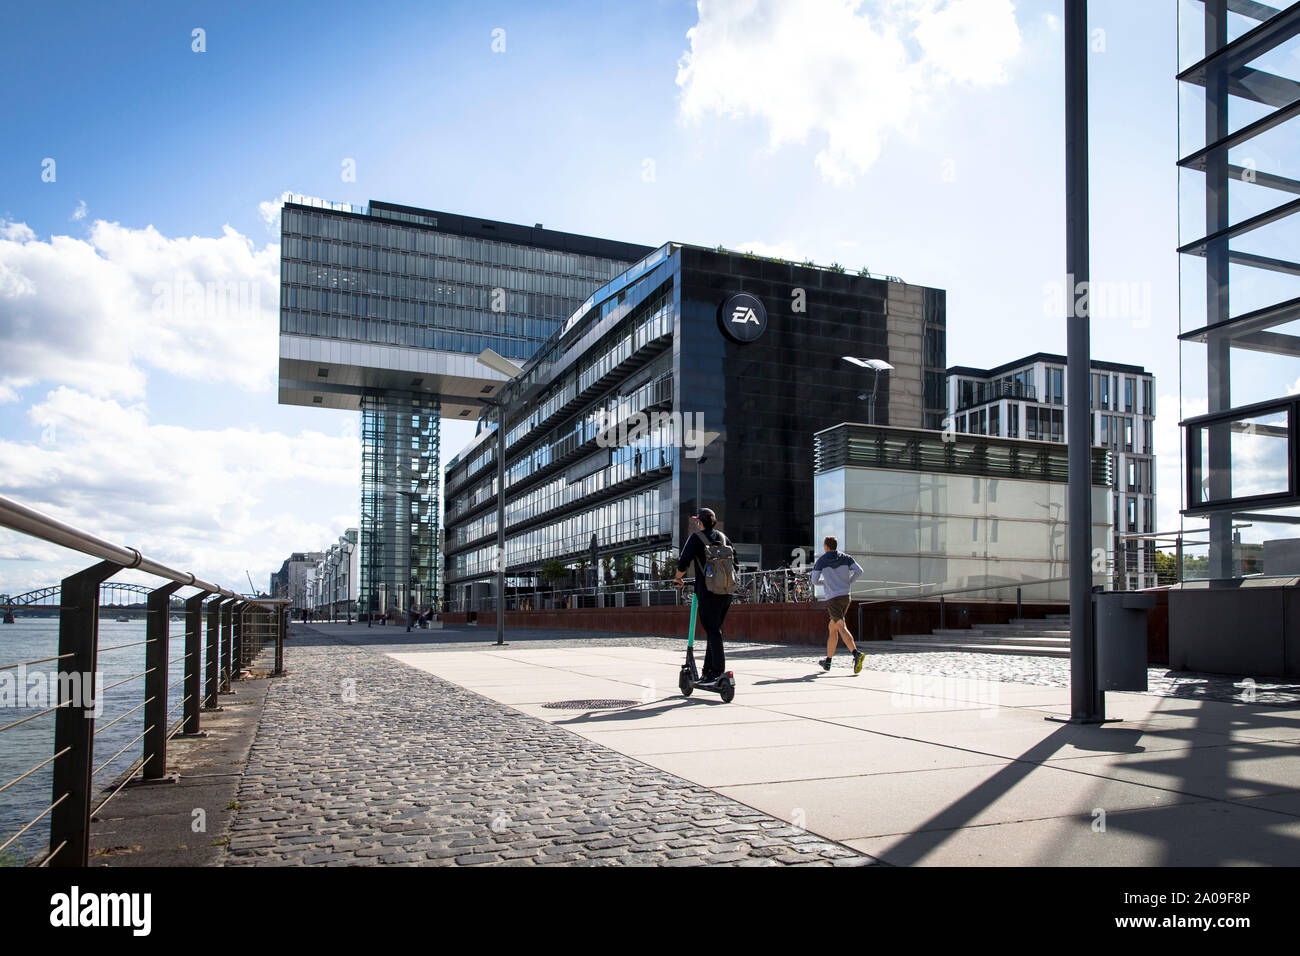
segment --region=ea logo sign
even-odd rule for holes
[[[745,293],[738,293],[731,296],[722,303],[719,315],[719,322],[724,335],[741,344],[753,342],[761,336],[767,326],[767,314],[762,302],[755,296]]]

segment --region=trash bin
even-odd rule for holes
[[[1132,691],[1146,691],[1148,687],[1147,674],[1147,614],[1156,604],[1154,595],[1120,591],[1094,592],[1094,626],[1099,690]]]

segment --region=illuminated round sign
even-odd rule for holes
[[[761,336],[767,326],[767,316],[765,308],[759,298],[747,293],[737,293],[726,299],[722,304],[719,316],[719,322],[723,333],[736,342],[743,344],[753,342]]]

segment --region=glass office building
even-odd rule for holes
[[[908,428],[840,424],[818,433],[814,444],[816,537],[835,535],[844,551],[854,555],[865,572],[852,589],[856,598],[921,597],[938,592],[969,589],[964,599],[1016,600],[1018,588],[1022,599],[1069,602],[1067,514],[1068,449],[1063,444],[966,434],[948,435]],[[1093,546],[1104,550],[1110,533],[1112,458],[1105,448],[1092,449]],[[1104,567],[1094,577],[1095,586],[1107,583]]]
[[[702,504],[713,508],[744,562],[764,567],[789,565],[794,549],[814,547],[812,434],[848,418],[864,418],[874,374],[844,361],[843,356],[886,359],[895,369],[881,377],[875,420],[938,430],[944,415],[945,295],[942,290],[812,266],[673,243],[659,248],[589,297],[527,365],[506,414],[506,584],[521,595],[537,591],[543,562],[554,559],[572,567],[596,552],[598,564],[617,561],[636,580],[670,573],[690,517]],[[451,607],[488,606],[496,543],[495,430],[485,421],[479,436],[445,468],[446,573]]]
[[[439,513],[440,421],[444,418],[472,419],[499,387],[503,378],[477,364],[474,357],[487,347],[519,362],[527,359],[594,290],[651,250],[643,246],[381,202],[358,206],[294,197],[282,210],[279,402],[361,411],[362,454],[359,613],[380,614],[436,603],[440,587]]]

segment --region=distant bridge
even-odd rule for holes
[[[108,581],[100,585],[100,612],[144,615],[147,597],[152,588],[146,585]],[[36,611],[44,616],[60,610],[61,585],[53,585],[14,596],[0,594],[0,612]],[[173,595],[169,602],[173,613],[181,613],[184,608],[184,598]]]

